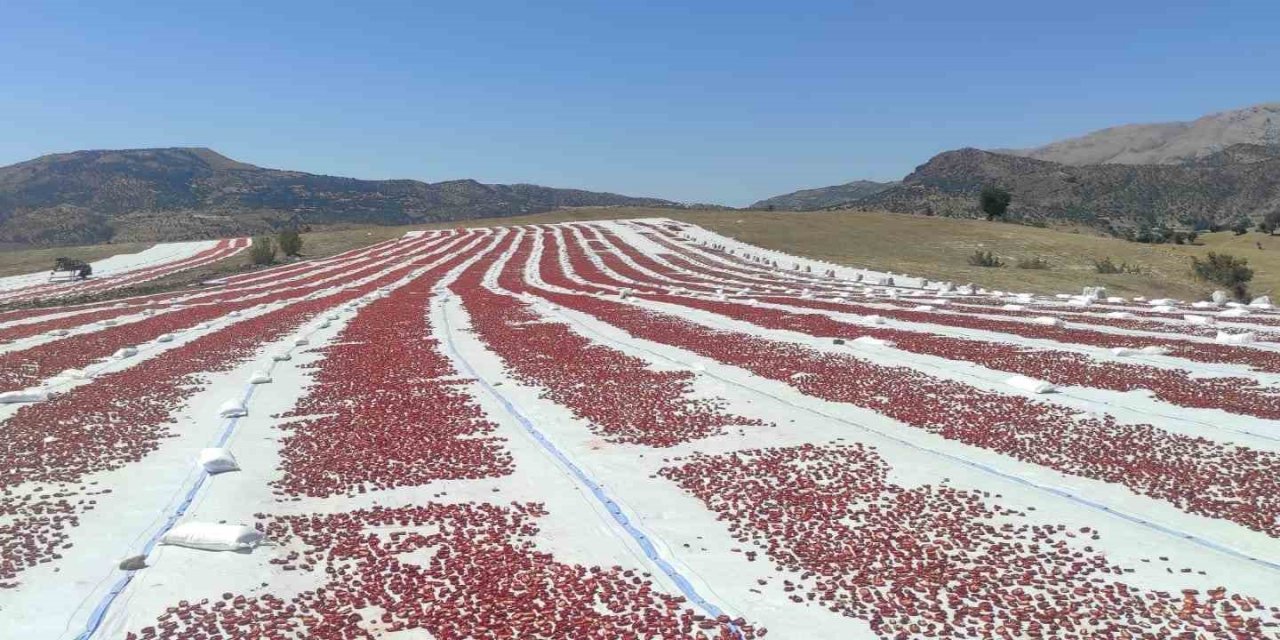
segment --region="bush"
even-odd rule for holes
[[[1238,300],[1248,300],[1248,283],[1252,278],[1254,274],[1253,270],[1247,266],[1247,259],[1240,258],[1226,254],[1220,254],[1211,251],[1205,260],[1192,256],[1192,269],[1197,278],[1228,288]]]
[[[968,263],[973,266],[986,267],[1002,267],[1006,265],[989,251],[976,250],[968,259]]]
[[[1119,264],[1114,263],[1110,257],[1105,257],[1101,260],[1094,260],[1095,272],[1101,274],[1141,274],[1142,268],[1138,265],[1131,265],[1123,262]]]
[[[987,186],[982,189],[979,200],[981,209],[986,215],[988,221],[992,220],[997,217],[1003,217],[1006,211],[1011,202],[1011,194],[1007,191],[998,187],[992,186]]]
[[[274,263],[277,254],[277,250],[270,237],[264,236],[254,238],[250,253],[251,260],[254,265],[268,265]]]
[[[1238,236],[1246,234],[1249,230],[1249,220],[1241,218],[1234,223],[1231,228],[1234,235]]]
[[[276,242],[281,252],[286,256],[294,257],[299,256],[304,242],[296,229],[286,229],[277,234]]]
[[[1019,259],[1016,265],[1018,269],[1049,270],[1049,265],[1048,261],[1041,257],[1038,256],[1030,258],[1023,258]]]

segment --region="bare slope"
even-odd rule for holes
[[[866,180],[856,180],[845,184],[801,190],[758,201],[749,206],[750,209],[768,209],[801,211],[822,209],[855,201],[875,194],[895,186],[897,182],[878,182]]]
[[[1245,108],[1206,115],[1193,121],[1126,125],[1108,128],[1031,149],[1005,150],[1001,152],[1070,165],[1114,164],[1175,164],[1202,158],[1236,144],[1274,145],[1280,142],[1280,103],[1268,103]]]

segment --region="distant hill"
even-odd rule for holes
[[[840,185],[801,190],[758,201],[749,206],[750,209],[767,209],[771,207],[778,210],[791,211],[803,211],[824,209],[858,200],[885,190],[898,184],[894,182],[877,182],[865,180],[856,180]]]
[[[1076,166],[969,148],[939,154],[904,178],[901,184],[841,207],[955,217],[979,217],[978,196],[984,185],[997,185],[1010,191],[1014,197],[1007,218],[1033,224],[1075,223],[1118,234],[1144,226],[1191,227],[1199,221],[1225,224],[1244,216],[1255,220],[1280,207],[1280,153],[1272,147],[1242,144],[1178,165],[1103,164]]]
[[[537,213],[561,207],[594,206],[677,206],[671,201],[525,184],[504,185],[465,180],[430,183],[408,180],[363,180],[264,168],[232,160],[206,148],[162,148],[156,149],[82,151],[50,155],[0,168],[0,244],[48,246],[116,241],[169,241],[266,232],[289,225],[403,224]]]
[[[1124,125],[1105,129],[1031,149],[1017,150],[996,150],[996,152],[1077,166],[1097,164],[1174,164],[1198,160],[1237,144],[1280,145],[1280,103],[1269,103],[1241,109],[1211,114],[1189,122]]]

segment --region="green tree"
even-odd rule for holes
[[[1238,300],[1248,300],[1248,284],[1254,274],[1253,270],[1247,266],[1247,259],[1237,257],[1226,254],[1220,254],[1211,251],[1203,261],[1198,257],[1192,257],[1192,270],[1199,279],[1227,287]]]
[[[265,236],[254,238],[250,253],[251,260],[254,265],[268,265],[274,262],[277,254],[277,250],[270,237]]]
[[[1003,217],[1011,203],[1012,197],[1009,192],[1001,188],[994,186],[985,186],[981,192],[980,197],[980,206],[989,221],[997,217]]]
[[[1258,227],[1259,231],[1266,233],[1273,236],[1277,230],[1280,230],[1280,209],[1269,213],[1264,217],[1263,221],[1259,223]]]
[[[296,229],[287,229],[279,232],[276,238],[276,243],[282,253],[286,256],[294,257],[299,256],[304,242]]]

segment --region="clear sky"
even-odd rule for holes
[[[199,2],[9,2],[0,11],[0,166],[52,152],[91,148],[205,146],[252,164],[364,178],[477,179],[486,182],[525,182],[738,205],[787,191],[857,179],[897,179],[942,149],[1030,146],[1116,124],[1193,118],[1209,112],[1280,100],[1280,1],[1078,0],[1067,2],[958,0],[805,2],[737,0],[554,2]]]

